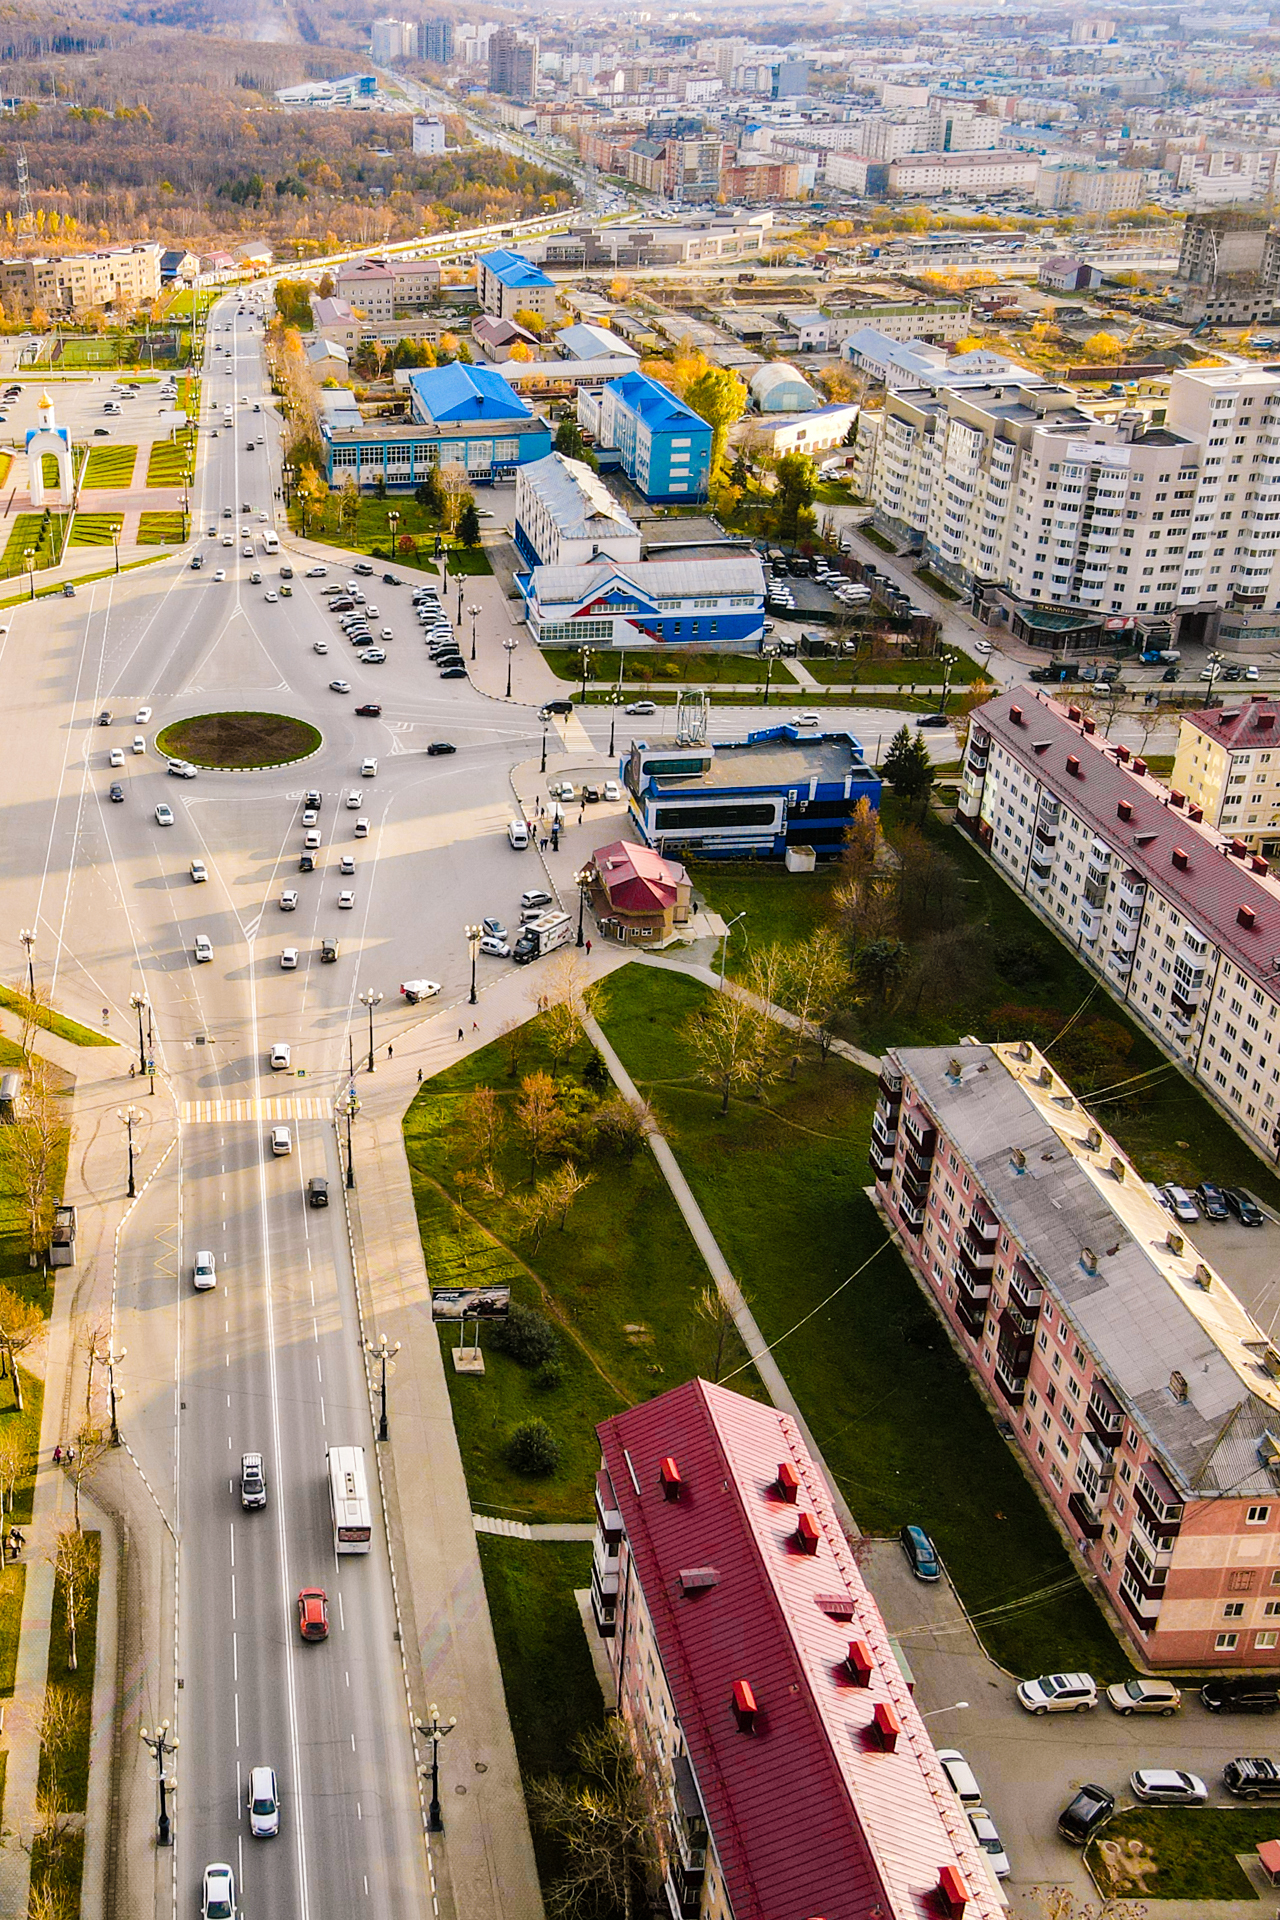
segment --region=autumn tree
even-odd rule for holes
[[[710,1330],[712,1342],[712,1363],[710,1371],[712,1380],[718,1383],[723,1367],[726,1346],[735,1323],[732,1309],[716,1286],[709,1284],[702,1289],[695,1302],[695,1314]]]
[[[92,1583],[98,1560],[97,1542],[75,1527],[60,1530],[48,1558],[54,1569],[56,1593],[63,1607],[67,1636],[67,1671],[76,1671],[78,1667],[78,1629],[91,1597]]]
[[[55,1198],[51,1184],[61,1158],[65,1122],[46,1061],[32,1055],[13,1123],[0,1129],[0,1163],[4,1166],[11,1190],[18,1196],[26,1227],[29,1265],[38,1265],[40,1250],[49,1244]]]
[[[712,437],[709,478],[714,481],[721,473],[730,429],[742,416],[747,404],[748,389],[732,370],[711,366],[701,373],[688,386],[684,396],[686,404],[712,427]]]
[[[7,1287],[0,1286],[0,1341],[12,1378],[14,1405],[19,1412],[23,1406],[17,1356],[42,1339],[46,1330],[46,1321],[38,1308]]]
[[[816,1041],[825,1030],[829,1035],[830,1023],[847,995],[850,983],[848,965],[839,936],[833,927],[818,927],[807,940],[783,951],[779,987],[780,1003],[795,1017],[794,1042],[789,1076],[794,1082],[805,1041]],[[823,1062],[829,1048],[821,1047]]]
[[[0,1428],[0,1514],[12,1512],[17,1485],[31,1466],[31,1451],[20,1425],[7,1424]]]
[[[553,1078],[542,1069],[523,1077],[515,1111],[516,1123],[530,1158],[530,1180],[534,1177],[539,1163],[549,1151],[560,1130],[561,1116],[558,1093]]]
[[[464,504],[464,496],[470,497],[466,471],[461,465],[449,464],[438,468],[438,476],[442,497],[442,520],[445,530],[451,534],[456,530]]]
[[[110,1439],[106,1430],[87,1418],[76,1433],[74,1458],[71,1464],[71,1475],[73,1483],[73,1500],[74,1524],[77,1531],[81,1529],[80,1502],[82,1486],[86,1480],[91,1483],[110,1446]]]
[[[726,1116],[733,1087],[747,1083],[754,1071],[751,1050],[755,1012],[739,994],[727,991],[713,996],[704,1008],[686,1023],[685,1033],[702,1076],[721,1092],[721,1116]]]
[[[491,1164],[497,1157],[505,1129],[503,1106],[493,1088],[483,1085],[473,1089],[459,1111],[455,1123],[455,1137],[466,1160],[479,1165]]]

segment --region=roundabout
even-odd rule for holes
[[[229,711],[196,715],[165,727],[156,738],[156,751],[171,758],[182,759],[201,769],[232,771],[273,768],[306,759],[318,751],[324,740],[318,728],[300,719],[276,713],[253,711]]]

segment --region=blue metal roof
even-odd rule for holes
[[[638,371],[633,371],[608,384],[630,409],[644,419],[650,430],[670,431],[691,428],[711,432],[708,424],[672,392],[658,381]]]
[[[477,256],[479,264],[484,266],[507,287],[515,289],[524,288],[550,288],[554,283],[546,274],[523,256],[509,249],[499,249]]]
[[[474,421],[487,423],[504,420],[533,418],[531,410],[496,369],[454,361],[446,366],[416,371],[409,376],[417,413],[423,420],[437,423]]]

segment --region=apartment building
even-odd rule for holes
[[[1191,217],[1184,226],[1178,269],[1180,312],[1191,323],[1205,322],[1217,325],[1248,325],[1271,316],[1280,290],[1280,233],[1272,232],[1270,216],[1234,206]]]
[[[374,323],[391,321],[395,314],[395,274],[388,263],[367,259],[361,259],[342,264],[334,277],[335,295]]]
[[[417,28],[417,57],[428,62],[444,65],[451,63],[454,57],[454,27],[451,19],[444,17],[432,17],[419,22]]]
[[[1105,213],[1141,207],[1150,196],[1146,176],[1142,171],[1112,167],[1081,167],[1044,165],[1041,169],[1036,189],[1036,198],[1039,205],[1076,211]]]
[[[509,249],[498,249],[478,256],[476,262],[478,299],[482,311],[501,319],[513,319],[519,311],[535,312],[545,323],[555,318],[555,285],[547,275],[522,255]]]
[[[996,192],[1015,190],[1034,193],[1041,167],[1039,156],[985,150],[974,153],[954,152],[907,153],[893,160],[889,165],[888,190],[890,197],[905,197],[977,190]]]
[[[1182,715],[1171,784],[1186,795],[1188,804],[1202,807],[1206,821],[1230,837],[1239,837],[1252,852],[1270,855],[1280,849],[1280,706],[1264,697],[1255,695],[1236,703]]]
[[[696,1379],[602,1423],[591,1590],[593,1615],[616,1685],[618,1709],[662,1797],[658,1839],[664,1876],[663,1910],[684,1920],[801,1920],[820,1911],[829,1920],[920,1920],[924,1914],[998,1920],[1006,1908],[957,1805],[873,1598],[865,1585],[817,1467],[789,1415]]]
[[[1039,1052],[1027,1042],[891,1050],[882,1061],[870,1156],[880,1200],[927,1292],[1012,1430],[1057,1520],[1070,1534],[1140,1656],[1153,1667],[1280,1666],[1280,1351],[1148,1191],[1133,1165]]]
[[[584,430],[593,436],[603,464],[619,465],[648,500],[658,502],[690,501],[706,498],[709,479],[712,433],[710,426],[665,386],[636,370],[595,390],[583,388],[578,392],[577,415]]]
[[[866,328],[872,328],[888,339],[901,342],[923,342],[946,345],[962,338],[969,332],[971,308],[967,300],[922,297],[909,300],[864,300],[852,305],[833,307],[829,315],[828,346],[842,348],[851,336]]]
[[[435,118],[415,117],[412,126],[412,150],[415,156],[435,156],[445,153],[446,131],[443,122]]]
[[[1025,687],[987,703],[974,714],[963,768],[957,818],[1006,878],[1262,1154],[1270,1157],[1280,1143],[1280,989],[1274,958],[1280,951],[1280,884],[1242,838],[1215,830],[1182,790],[1161,786],[1127,747],[1108,744],[1081,709]]]
[[[539,43],[536,37],[526,37],[505,26],[492,32],[488,42],[488,83],[491,91],[530,102],[536,94],[539,74]]]
[[[521,556],[529,565],[559,568],[582,566],[602,556],[624,563],[641,562],[641,533],[596,473],[584,463],[553,452],[544,459],[518,469],[513,539]]]
[[[156,298],[161,291],[164,248],[158,243],[140,243],[128,246],[74,254],[0,260],[0,297],[16,295],[52,314],[77,313],[113,305],[136,305]]]

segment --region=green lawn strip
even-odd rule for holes
[[[513,1300],[545,1311],[561,1332],[562,1382],[550,1388],[508,1356],[486,1346],[486,1374],[481,1378],[446,1371],[469,1490],[475,1507],[530,1521],[589,1519],[598,1458],[597,1421],[711,1367],[714,1334],[694,1310],[707,1273],[653,1160],[641,1151],[629,1163],[614,1155],[578,1163],[596,1178],[572,1206],[566,1232],[552,1224],[537,1250],[521,1229],[515,1203],[528,1191],[530,1160],[511,1129],[495,1164],[505,1198],[493,1200],[467,1188],[462,1211],[452,1198],[462,1151],[455,1122],[464,1101],[475,1086],[491,1085],[509,1111],[519,1096],[519,1081],[508,1077],[506,1056],[495,1043],[428,1082],[405,1114],[405,1139],[429,1275],[436,1286],[510,1279]],[[511,1429],[531,1416],[546,1419],[563,1445],[558,1471],[544,1479],[524,1476],[507,1465],[503,1449]],[[580,1078],[591,1052],[583,1042],[560,1074],[564,1106],[579,1111],[592,1101]],[[552,1066],[537,1019],[525,1027],[519,1075]],[[457,1329],[440,1328],[444,1348],[457,1344]],[[735,1366],[744,1354],[734,1335],[732,1344]]]
[[[992,1656],[1016,1674],[1080,1667],[1110,1681],[1131,1670],[1115,1637],[1075,1573],[1057,1533],[947,1339],[945,1331],[861,1190],[871,1179],[865,1153],[876,1082],[839,1058],[803,1065],[794,1084],[784,1080],[767,1089],[766,1106],[739,1099],[721,1121],[718,1095],[697,1082],[682,1026],[712,991],[688,979],[633,965],[610,979],[603,1025],[643,1094],[654,1102],[662,1126],[767,1339],[778,1340],[874,1255],[865,1271],[775,1354],[860,1527],[877,1534],[893,1534],[908,1520],[928,1528]],[[1002,1611],[1065,1581],[1066,1590],[1022,1611]]]
[[[180,544],[186,536],[186,517],[179,511],[145,511],[140,514],[137,540],[140,545]]]
[[[737,861],[699,861],[691,859],[686,863],[697,896],[706,900],[727,923],[745,911],[746,916],[727,938],[726,973],[731,977],[746,978],[752,952],[778,942],[800,942],[831,918],[833,890],[838,881],[838,870],[832,863],[820,866],[810,873],[785,873],[772,864]],[[718,949],[715,964],[719,967]]]
[[[802,664],[812,676],[826,684],[851,685],[942,686],[945,675],[943,662],[935,656],[920,656],[908,658],[874,659],[864,655],[846,655],[839,658],[827,657],[805,658]],[[985,669],[963,654],[959,654],[953,665],[951,676],[952,687],[972,683],[982,677]]]
[[[149,455],[146,482],[149,487],[178,487],[182,485],[185,468],[194,461],[194,432],[188,431],[172,439],[158,440],[152,443]]]
[[[767,664],[758,653],[743,654],[704,652],[687,653],[658,649],[651,652],[631,651],[622,656],[593,650],[587,682],[588,693],[598,689],[607,693],[616,687],[621,665],[624,692],[648,691],[650,683],[745,684],[763,685]],[[581,659],[578,650],[561,647],[542,649],[543,657],[559,679],[581,684]],[[794,678],[780,662],[775,662],[772,677],[773,686],[795,688]]]
[[[73,1811],[84,1811],[87,1801],[93,1684],[96,1659],[96,1631],[100,1542],[97,1533],[85,1532],[93,1554],[93,1570],[82,1601],[76,1636],[78,1665],[74,1671],[67,1670],[69,1641],[62,1579],[55,1578],[48,1665],[48,1686],[64,1689],[76,1706],[75,1733],[59,1757],[42,1748],[37,1792],[49,1786],[55,1778],[64,1804]]]
[[[447,552],[450,575],[491,575],[492,565],[482,548],[466,549],[452,536],[440,534],[439,518],[418,503],[411,493],[388,495],[383,499],[360,495],[353,512],[348,510],[340,492],[330,493],[321,511],[305,517],[305,533],[336,546],[392,562],[392,543],[394,538],[394,565],[435,572],[434,546],[439,533]],[[303,532],[304,520],[301,503],[295,500],[290,510],[291,524]],[[397,516],[394,536],[388,517],[391,513]]]
[[[40,1007],[36,1014],[35,1025],[79,1046],[105,1046],[118,1044],[113,1038],[85,1026],[71,1018],[46,1007]],[[12,988],[0,986],[0,1006],[21,1013],[24,1005],[23,996]],[[21,1050],[14,1047],[15,1060],[8,1059],[2,1049],[13,1044],[0,1041],[0,1070],[21,1063]]]
[[[31,1848],[31,1883],[32,1902],[28,1908],[28,1914],[39,1911],[34,1902],[41,1895],[53,1895],[60,1903],[44,1910],[60,1914],[79,1914],[84,1860],[84,1832],[67,1832],[61,1838],[54,1853],[40,1837],[36,1839]]]
[[[867,523],[858,529],[860,536],[887,554],[896,555],[898,551],[896,543],[888,539]]]
[[[932,570],[925,568],[916,568],[916,578],[940,597],[952,603],[964,599],[966,596]]]
[[[1161,1808],[1141,1807],[1119,1813],[1087,1847],[1086,1863],[1104,1897],[1147,1901],[1176,1900],[1213,1902],[1260,1898],[1235,1856],[1252,1852],[1260,1842],[1280,1836],[1280,1822],[1275,1811],[1215,1807],[1197,1808]],[[1141,1845],[1144,1855],[1135,1865],[1146,1866],[1148,1858],[1156,1865],[1140,1877],[1126,1878],[1123,1865],[1116,1872],[1114,1847],[1123,1847],[1126,1856],[1134,1844]]]
[[[11,1697],[14,1691],[26,1571],[26,1564],[19,1563],[0,1566],[0,1696]],[[6,1514],[5,1525],[14,1524]]]
[[[36,569],[55,564],[60,546],[62,515],[26,512],[18,514],[12,522],[3,555],[0,559],[0,573],[10,575],[24,571],[26,566],[25,554],[29,550],[34,551]]]
[[[123,515],[118,513],[92,513],[76,512],[69,540],[70,547],[113,547],[116,532],[123,528]]]
[[[4,1517],[6,1525],[29,1526],[32,1518],[36,1461],[38,1456],[43,1395],[43,1380],[19,1365],[24,1405],[21,1413],[14,1407],[10,1380],[6,1377],[0,1384],[0,1432],[19,1431],[31,1466],[15,1486],[13,1506]],[[51,1311],[52,1291],[40,1284],[39,1272],[27,1269],[24,1254],[21,1271],[11,1271],[10,1255],[13,1251],[8,1230],[0,1232],[0,1281],[41,1307],[46,1316]],[[0,1195],[0,1204],[7,1213],[8,1196]],[[20,1286],[23,1270],[30,1285]]]
[[[89,450],[82,486],[86,488],[127,488],[131,485],[138,447],[132,444],[118,444],[109,446],[97,446]]]
[[[113,575],[153,565],[167,556],[161,552],[147,557],[124,562],[115,566],[84,574],[76,574],[73,583],[78,589]],[[24,603],[30,598],[26,590],[0,599],[0,610]],[[38,587],[35,596],[36,600],[62,596],[62,584]],[[4,577],[4,568],[0,563],[0,578]]]

